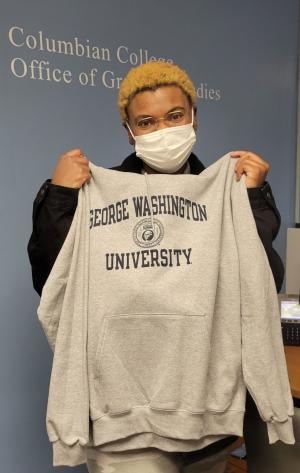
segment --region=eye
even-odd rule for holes
[[[152,126],[154,126],[155,122],[153,118],[152,117],[149,117],[145,118],[138,120],[137,125],[139,128],[144,129],[148,128]]]
[[[184,112],[180,111],[175,111],[168,114],[168,121],[173,122],[177,122],[181,121],[184,117]]]

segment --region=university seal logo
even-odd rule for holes
[[[153,229],[152,227],[151,218],[145,218],[136,224],[133,230],[133,238],[135,242],[138,246],[147,248],[152,247],[158,245],[161,241],[164,235],[164,229],[162,223],[157,219],[153,217]]]

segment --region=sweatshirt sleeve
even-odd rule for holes
[[[240,295],[242,338],[242,367],[245,384],[256,405],[261,418],[266,422],[269,441],[270,445],[280,440],[288,444],[295,443],[292,421],[294,410],[287,370],[281,331],[281,325],[277,292],[273,276],[264,247],[259,237],[250,205],[245,182],[244,174],[238,183],[233,176],[231,190],[231,202],[233,223],[239,260],[240,280]]]
[[[43,289],[38,310],[38,316],[54,354],[49,389],[46,419],[46,426],[49,439],[53,447],[53,466],[65,465],[70,466],[75,466],[86,462],[86,447],[90,439],[89,410],[89,396],[87,372],[87,311],[88,275],[89,231],[87,209],[88,193],[87,184],[80,189],[78,197],[78,205],[69,232]]]
[[[77,206],[73,220],[62,247],[57,257],[50,273],[42,290],[40,302],[37,311],[38,317],[51,349],[54,354],[57,334],[63,304],[71,265],[72,257],[74,253],[74,249],[78,216],[81,210]]]

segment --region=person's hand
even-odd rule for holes
[[[246,185],[248,188],[255,187],[259,187],[263,184],[265,180],[270,167],[268,162],[264,160],[259,156],[251,151],[245,151],[241,150],[230,153],[233,158],[239,158],[235,166],[236,178],[238,182],[244,172],[246,175]]]
[[[72,149],[61,155],[58,160],[51,180],[51,183],[67,187],[76,188],[80,188],[85,182],[90,180],[91,176],[89,166],[89,162],[80,149]]]

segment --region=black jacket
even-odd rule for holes
[[[39,296],[68,232],[76,209],[79,189],[71,188],[52,184],[51,179],[47,179],[42,185],[35,198],[33,205],[33,229],[27,247],[28,254],[32,269],[33,285]],[[284,268],[280,257],[272,246],[272,241],[277,237],[281,220],[269,183],[265,182],[261,188],[248,188],[248,195],[259,235],[266,251],[273,274],[278,292],[281,288],[284,275]],[[143,165],[142,161],[132,152],[120,165],[109,168],[120,171],[140,173]],[[196,155],[192,153],[189,158],[190,169],[192,174],[200,174],[205,168]]]

